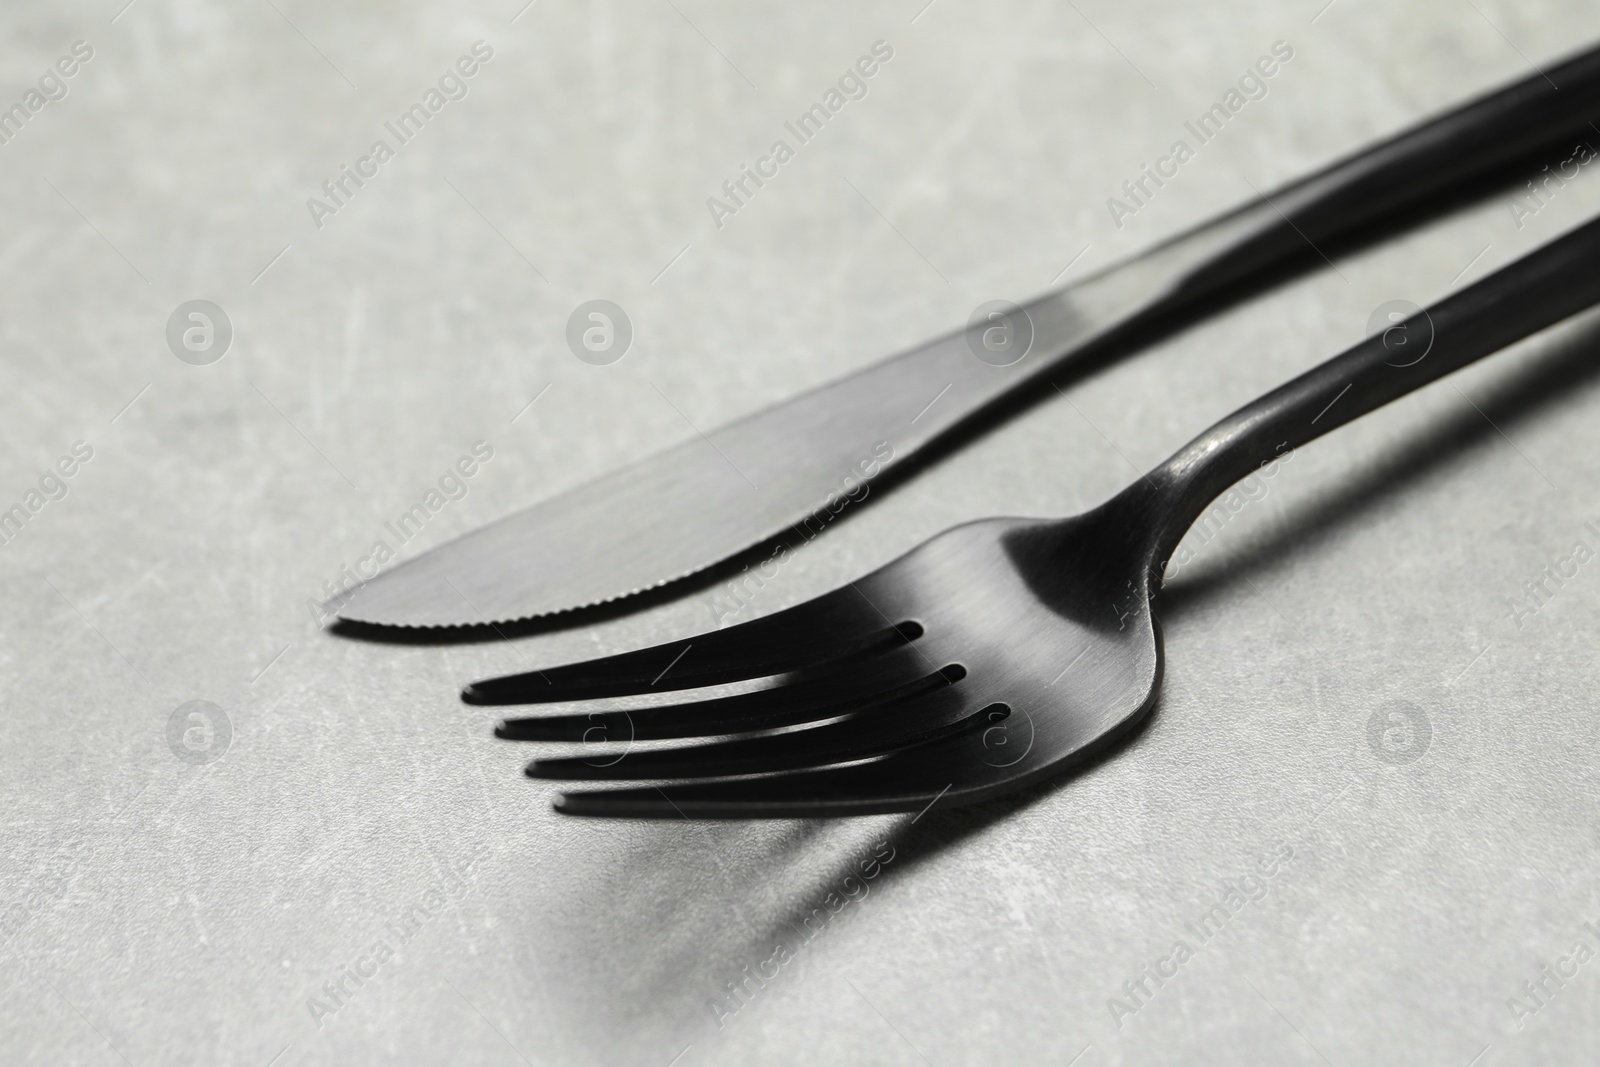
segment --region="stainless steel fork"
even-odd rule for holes
[[[667,785],[570,792],[557,798],[557,810],[573,814],[638,817],[793,817],[883,813],[970,802],[1014,790],[1086,759],[1136,726],[1153,703],[1163,670],[1158,598],[1166,563],[1186,530],[1219,494],[1281,454],[1600,301],[1600,220],[1594,220],[1460,292],[1344,352],[1226,417],[1120,494],[1086,514],[1060,521],[996,518],[955,526],[857,582],[773,615],[692,638],[596,660],[474,683],[462,693],[467,703],[496,705],[588,700],[769,678],[767,688],[643,710],[580,713],[507,720],[495,732],[508,740],[625,742],[694,737],[719,739],[686,746],[533,761],[526,772],[535,778],[663,781]]]

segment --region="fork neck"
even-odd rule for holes
[[[1600,301],[1600,222],[1597,218],[1467,288],[1365,340],[1220,420],[1127,490],[1113,503],[1141,510],[1151,532],[1150,557],[1156,584],[1183,535],[1221,493],[1261,469],[1280,460],[1311,440]]]

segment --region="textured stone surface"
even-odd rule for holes
[[[0,104],[15,101],[78,39],[92,57],[0,152],[1,506],[17,503],[78,440],[94,455],[1,551],[0,847],[0,1058],[9,1063],[505,1064],[974,1063],[1577,1063],[1600,1057],[1600,963],[1589,963],[1520,1021],[1507,1004],[1600,924],[1595,693],[1600,564],[1587,566],[1520,626],[1509,602],[1600,519],[1596,332],[1581,322],[1550,332],[1304,449],[1172,582],[1165,695],[1149,729],[1112,761],[1072,781],[979,809],[825,824],[633,824],[560,819],[483,713],[453,696],[474,677],[640,645],[711,625],[711,588],[618,619],[500,644],[416,647],[354,643],[321,633],[306,606],[479,440],[495,454],[404,551],[411,552],[694,433],[961,323],[982,300],[1020,297],[1100,265],[1581,44],[1594,3],[1154,3],[715,4],[687,2],[342,5],[99,0],[0,13]],[[1354,341],[1385,299],[1429,300],[1537,245],[1600,207],[1600,180],[1585,172],[1532,217],[1515,218],[1508,193],[1251,300],[1043,403],[857,512],[799,555],[759,602],[768,611],[825,590],[969,516],[1067,513],[1095,504],[1223,412]],[[1150,204],[1116,228],[1104,202],[1279,39],[1295,58]],[[719,230],[704,203],[880,39],[895,53],[854,101]],[[494,55],[410,143],[319,229],[305,204],[480,39]],[[626,308],[636,340],[621,363],[595,368],[566,351],[567,314],[594,297]],[[163,336],[172,309],[201,297],[226,309],[233,346],[209,367],[179,362]],[[1413,763],[1377,759],[1368,721],[1395,700],[1423,710],[1432,740]],[[232,731],[221,759],[186,763],[204,736],[168,745],[173,710],[194,699],[220,706]],[[863,858],[893,854],[878,876],[803,946],[795,930]],[[1132,1015],[1109,1005],[1180,939],[1193,953]],[[1205,944],[1186,929],[1257,865],[1250,899]],[[784,942],[794,957],[738,1011],[725,989]],[[377,970],[328,1015],[313,1010],[347,966]]]

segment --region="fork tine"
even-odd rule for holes
[[[578,742],[593,740],[638,741],[688,737],[705,737],[771,729],[851,713],[953,682],[965,675],[965,669],[954,663],[934,673],[919,650],[903,646],[880,656],[814,677],[805,677],[756,691],[701,701],[691,701],[641,709],[599,711],[509,719],[496,726],[495,735],[504,740]],[[596,730],[607,736],[595,739]]]
[[[751,679],[800,670],[856,653],[892,647],[922,635],[920,625],[888,620],[851,584],[843,588],[772,615],[680,641],[573,664],[474,682],[463,690],[462,700],[475,705],[543,703],[634,695],[655,690],[670,691]]]
[[[525,771],[530,778],[572,780],[622,780],[717,777],[820,766],[862,759],[961,730],[967,725],[962,713],[971,704],[941,673],[934,674],[932,688],[923,688],[839,720],[800,730],[650,751],[630,751],[612,758],[591,756],[533,760]]]
[[[560,793],[554,805],[563,814],[624,818],[808,818],[924,811],[935,803],[967,803],[997,791],[1015,776],[1003,769],[984,766],[978,732],[970,730],[867,762],[743,779]]]

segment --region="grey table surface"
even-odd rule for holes
[[[1103,766],[1006,803],[855,822],[595,823],[555,815],[549,787],[519,775],[530,750],[492,739],[493,714],[455,701],[469,679],[633,647],[713,626],[712,587],[631,614],[502,643],[420,647],[353,642],[324,632],[310,605],[383,539],[406,554],[958,324],[984,299],[1017,299],[1096,268],[1490,86],[1525,76],[1595,35],[1595,3],[1513,0],[815,4],[469,0],[453,5],[93,0],[0,11],[0,103],[40,104],[0,150],[1,506],[30,516],[0,552],[4,713],[0,718],[0,1061],[55,1064],[670,1063],[1484,1064],[1595,1063],[1600,1046],[1600,846],[1595,823],[1600,570],[1574,544],[1600,550],[1600,387],[1594,323],[1567,323],[1301,450],[1170,582],[1165,693],[1147,730]],[[1427,301],[1512,259],[1600,209],[1600,179],[1585,170],[1541,203],[1504,194],[1298,277],[1064,391],[856,511],[807,548],[759,596],[763,613],[827,590],[971,516],[1068,513],[1094,505],[1225,411],[1358,339],[1385,300]],[[1294,56],[1160,194],[1116,225],[1105,203],[1279,40]],[[879,40],[893,53],[853,101],[730,218],[706,205]],[[479,42],[493,55],[332,215],[307,206]],[[568,313],[597,296],[625,307],[636,337],[620,363],[591,367],[566,349]],[[189,299],[213,300],[233,325],[227,354],[203,367],[174,358],[167,319]],[[385,531],[479,441],[494,454],[408,545]],[[1549,566],[1575,572],[1531,611],[1526,590]]]

